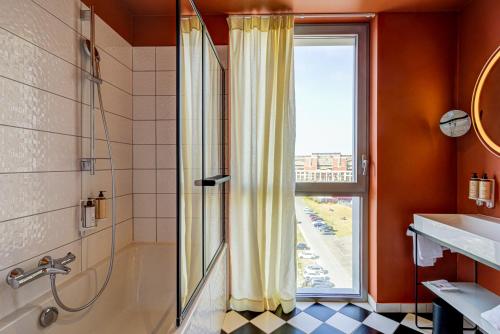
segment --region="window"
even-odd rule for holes
[[[299,296],[332,297],[336,296],[362,298],[364,293],[363,270],[364,266],[363,245],[367,175],[367,26],[362,24],[352,25],[298,25],[295,29],[295,84],[296,106],[296,150],[295,155],[297,236],[297,283]]]

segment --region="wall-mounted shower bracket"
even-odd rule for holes
[[[90,73],[86,73],[86,79],[87,79],[92,82],[98,84],[102,84],[103,82],[103,80],[102,79],[92,75]]]
[[[91,17],[91,10],[89,9],[87,10],[80,10],[80,19],[86,21],[90,21]]]
[[[81,171],[91,171],[95,165],[95,160],[97,159],[91,158],[84,158],[80,160],[80,167]]]

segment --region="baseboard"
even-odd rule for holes
[[[386,312],[403,313],[415,313],[415,303],[377,303],[373,297],[369,293],[368,298],[368,302],[374,311],[382,313]],[[432,313],[432,303],[418,303],[418,312],[423,313]]]

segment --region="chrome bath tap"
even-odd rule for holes
[[[47,275],[55,275],[60,274],[67,275],[72,269],[66,265],[76,260],[76,256],[70,252],[62,258],[54,259],[50,256],[43,257],[38,263],[38,267],[26,272],[21,268],[16,268],[10,271],[6,278],[6,283],[14,289],[16,289],[37,279]]]

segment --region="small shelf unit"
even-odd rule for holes
[[[417,229],[412,223],[408,228],[410,231],[427,238],[455,252],[463,255],[474,260],[475,268],[475,278],[476,282],[453,282],[452,284],[458,287],[459,291],[441,291],[428,282],[419,282],[418,277],[418,264],[415,262],[415,305],[416,313],[418,316],[418,291],[417,286],[421,284],[445,301],[461,313],[468,319],[474,323],[484,332],[490,334],[500,334],[500,331],[496,329],[489,323],[481,317],[481,313],[500,305],[500,297],[494,293],[477,284],[477,263],[479,262],[496,270],[500,269],[499,265],[489,259],[482,258],[479,254],[473,254],[459,245],[450,244],[449,242],[423,232]],[[415,317],[417,327],[423,329],[431,329],[419,326],[417,321],[418,317]]]
[[[496,329],[484,319],[481,317],[481,313],[491,309],[500,304],[500,297],[488,290],[475,283],[463,282],[456,282],[451,283],[460,289],[457,291],[441,291],[428,282],[421,283],[436,295],[445,301],[461,313],[468,319],[474,323],[485,332],[491,334],[500,334],[500,331]]]

